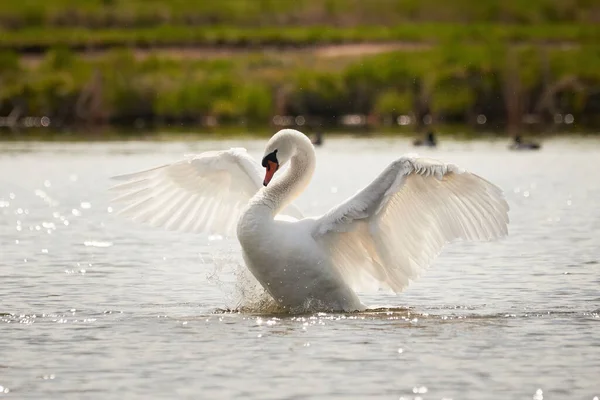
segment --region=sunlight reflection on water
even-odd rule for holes
[[[511,207],[510,237],[500,242],[479,244],[460,243],[447,247],[429,271],[400,296],[383,293],[360,295],[370,309],[358,314],[313,314],[297,316],[231,312],[236,306],[236,275],[242,262],[236,242],[221,238],[152,230],[117,218],[108,204],[108,176],[174,161],[188,153],[244,145],[257,158],[265,141],[234,142],[66,144],[0,143],[0,352],[0,396],[19,398],[179,398],[184,397],[269,399],[315,397],[320,398],[490,399],[497,398],[593,398],[600,395],[600,338],[597,334],[600,321],[600,208],[600,182],[592,173],[600,168],[599,140],[550,141],[537,153],[511,153],[502,142],[443,142],[439,149],[418,150],[424,155],[456,163],[503,187]],[[392,159],[412,150],[407,140],[389,139],[330,139],[317,151],[318,165],[315,178],[298,203],[309,215],[322,213],[373,179]]]

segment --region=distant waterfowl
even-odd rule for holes
[[[321,131],[319,130],[317,130],[317,131],[313,137],[311,139],[311,143],[316,146],[321,146],[323,143],[323,136]]]
[[[513,143],[508,147],[512,150],[537,150],[541,148],[541,145],[537,143],[531,142],[524,142],[521,137],[522,136],[518,135],[514,137]]]
[[[310,140],[297,130],[283,129],[268,141],[262,161],[266,174],[261,178],[259,165],[242,149],[206,152],[180,161],[144,171],[116,177],[125,182],[113,187],[119,197],[113,200],[126,206],[120,212],[136,221],[159,227],[237,237],[246,265],[262,286],[280,306],[292,312],[365,310],[355,291],[385,289],[401,292],[429,266],[447,243],[460,239],[472,241],[491,240],[507,235],[508,207],[501,189],[486,180],[455,165],[413,155],[405,155],[394,161],[366,187],[319,217],[305,218],[292,203],[310,182],[316,165],[316,154]],[[287,163],[290,168],[276,176],[277,172]]]
[[[427,134],[425,139],[418,139],[413,142],[414,147],[415,146],[421,146],[436,147],[437,143],[435,135],[431,130]]]

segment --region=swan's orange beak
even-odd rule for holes
[[[266,168],[266,172],[265,177],[263,183],[264,186],[267,186],[273,177],[275,173],[278,169],[279,168],[279,164],[275,162],[269,160],[265,163],[267,163]]]

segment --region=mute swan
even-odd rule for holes
[[[365,309],[355,291],[370,289],[390,289],[398,294],[431,263],[445,244],[456,239],[473,240],[490,240],[507,235],[509,208],[501,190],[489,182],[454,165],[409,155],[392,162],[372,183],[320,217],[305,218],[291,203],[310,182],[315,166],[315,152],[310,140],[298,130],[285,129],[276,133],[267,144],[262,163],[266,172],[262,180],[259,165],[241,148],[203,153],[184,160],[145,171],[114,177],[126,181],[113,188],[119,196],[113,201],[127,205],[120,212],[135,221],[158,227],[231,236],[237,235],[247,267],[278,304],[293,312],[310,311],[352,311]],[[289,168],[278,176],[279,168],[289,162]]]

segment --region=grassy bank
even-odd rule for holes
[[[50,118],[53,127],[137,126],[147,128],[167,126],[268,126],[276,115],[303,116],[307,125],[339,126],[344,114],[364,114],[370,126],[392,126],[402,115],[411,115],[418,123],[429,114],[435,123],[458,124],[497,129],[519,126],[525,120],[549,124],[566,114],[581,127],[600,127],[600,4],[587,0],[517,0],[499,1],[459,0],[450,3],[440,0],[231,0],[224,1],[174,0],[167,2],[156,0],[24,0],[0,3],[0,127],[18,117]],[[366,46],[342,56],[322,50],[325,45],[366,43]],[[209,50],[228,50],[217,57],[209,56]],[[367,47],[382,43],[392,47],[375,49]]]
[[[25,0],[0,2],[0,48],[21,51],[42,52],[57,45],[79,50],[106,48],[118,46],[149,47],[180,46],[213,46],[224,45],[246,47],[266,45],[297,46],[330,43],[398,41],[438,43],[448,41],[465,43],[479,42],[483,39],[508,42],[544,42],[582,44],[598,43],[600,36],[600,4],[587,0],[518,0],[496,1],[461,0],[450,2],[439,0],[236,0],[219,1],[191,0],[161,1],[157,0]]]
[[[149,48],[156,48],[174,46],[228,46],[249,48],[264,46],[302,46],[347,43],[376,42],[397,42],[441,44],[449,42],[475,44],[490,41],[513,43],[524,43],[582,45],[592,44],[600,42],[600,25],[541,24],[535,25],[515,25],[473,24],[469,25],[424,23],[420,24],[408,23],[393,27],[375,26],[365,26],[342,28],[332,28],[327,26],[291,27],[283,29],[279,27],[264,27],[248,28],[232,26],[203,26],[193,27],[170,25],[133,29],[118,28],[104,29],[91,29],[79,27],[38,27],[1,32],[0,37],[0,49],[30,52],[43,52],[51,48],[59,46],[81,51],[126,46]]]
[[[347,26],[366,25],[394,25],[407,22],[498,23],[509,24],[570,23],[598,23],[600,15],[600,6],[597,2],[586,0],[510,0],[498,1],[458,0],[451,2],[440,0],[271,0],[235,0],[217,1],[195,0],[52,0],[19,0],[0,2],[0,25],[8,29],[16,29],[35,26],[79,26],[92,28],[123,27],[134,29],[161,24],[184,25],[283,26],[282,27],[309,25]]]

